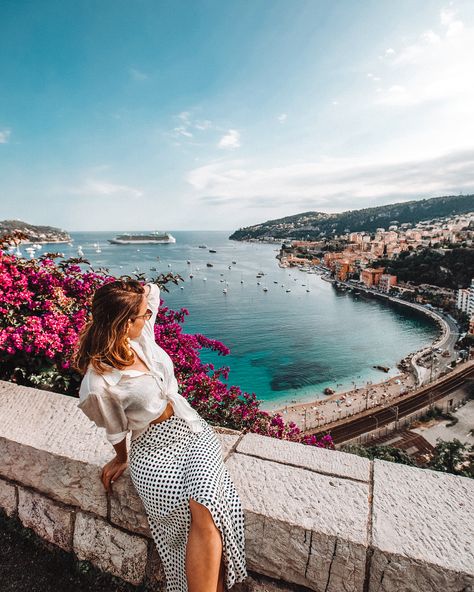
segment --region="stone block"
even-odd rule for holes
[[[224,433],[215,432],[221,444],[223,459],[225,460],[228,456],[238,440],[239,440],[240,435],[235,435]]]
[[[71,459],[64,455],[59,455],[1,437],[0,438],[0,456],[3,460],[0,464],[0,474],[7,478],[32,488],[56,500],[68,505],[73,505],[105,517],[107,513],[107,504],[106,493],[100,480],[102,467]]]
[[[424,470],[385,461],[374,460],[373,518],[373,546],[375,550],[371,563],[370,592],[398,589],[408,592],[430,592],[435,589],[450,592],[462,590],[464,585],[474,584],[474,522],[472,512],[474,505],[474,480],[430,470]]]
[[[112,491],[110,495],[110,522],[128,530],[152,538],[144,506],[136,490],[130,477],[130,471],[128,467],[111,487]]]
[[[165,582],[165,575],[163,565],[160,558],[154,541],[150,541],[148,545],[148,559],[146,569],[146,580],[147,582],[153,590],[162,590]]]
[[[319,474],[309,470],[261,459],[243,454],[235,453],[225,462],[241,499],[245,514],[246,550],[249,568],[270,577],[305,586],[313,590],[329,590],[339,592],[338,585],[344,579],[341,591],[361,592],[364,578],[367,543],[368,502],[369,484]],[[348,562],[351,576],[347,578],[343,571]]]
[[[0,475],[40,491],[52,498],[69,505],[74,505],[103,516],[108,512],[105,491],[100,481],[101,468],[114,456],[115,451],[105,437],[105,432],[90,421],[77,406],[77,398],[14,384],[6,381],[0,381],[0,414],[2,425],[0,440]]]
[[[323,474],[352,479],[365,482],[369,481],[371,461],[359,456],[338,451],[315,447],[252,433],[244,434],[237,447],[236,452],[303,468]]]
[[[58,546],[69,553],[72,549],[72,539],[75,510],[70,508],[66,508],[60,505],[38,493],[19,486],[18,489],[19,498],[18,503],[18,515],[20,520],[24,526],[33,530],[43,539]]]
[[[8,482],[0,478],[0,506],[5,512],[10,517],[17,513],[17,505],[16,490],[15,486]]]
[[[134,585],[140,584],[144,580],[147,561],[147,540],[141,536],[129,534],[118,529],[101,519],[79,511],[76,518],[73,540],[73,549],[79,559],[89,561],[102,570],[117,576]]]

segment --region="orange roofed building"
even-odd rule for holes
[[[374,268],[367,267],[361,271],[360,276],[361,281],[363,282],[365,286],[370,287],[379,285],[380,279],[385,269],[384,267]]]

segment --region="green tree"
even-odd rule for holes
[[[412,466],[417,466],[415,462],[402,450],[396,447],[390,446],[376,445],[365,447],[361,445],[353,444],[341,445],[341,451],[354,454],[367,458],[371,460],[376,459],[389,461]]]
[[[472,462],[472,455],[474,452],[474,446],[465,444],[456,438],[451,441],[447,441],[437,438],[437,444],[432,459],[427,467],[437,471],[445,472],[468,477],[474,477]]]

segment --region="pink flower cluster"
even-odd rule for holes
[[[36,259],[22,259],[0,249],[0,378],[32,386],[32,376],[55,369],[64,381],[56,383],[65,385],[58,392],[76,396],[81,377],[70,368],[70,359],[80,330],[87,319],[92,295],[101,284],[117,279],[101,271],[83,271],[74,258],[57,263],[53,260],[60,255],[48,253]],[[228,378],[229,368],[225,366],[216,369],[212,363],[202,363],[198,354],[204,347],[223,356],[231,351],[223,344],[199,334],[185,334],[182,328],[187,310],[173,311],[162,304],[159,310],[155,327],[156,341],[172,358],[181,393],[204,418],[212,423],[247,432],[252,432],[321,447],[334,449],[334,444],[329,434],[322,437],[304,435],[293,421],[286,423],[280,414],[272,414],[262,410],[255,394],[243,392],[236,386],[228,386],[219,379]],[[155,280],[163,286],[163,275]]]

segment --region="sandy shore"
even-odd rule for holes
[[[304,430],[322,426],[360,412],[366,409],[395,400],[401,395],[414,388],[415,380],[411,373],[401,373],[381,382],[376,383],[368,382],[366,386],[330,395],[312,402],[290,405],[272,411],[272,413],[280,413],[287,422],[292,421]]]

